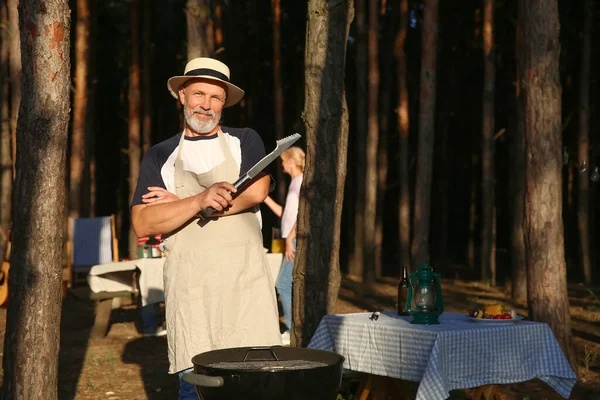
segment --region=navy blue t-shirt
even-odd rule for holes
[[[142,195],[148,192],[148,187],[155,186],[164,188],[175,194],[174,175],[174,165],[177,158],[181,132],[168,139],[150,148],[144,156],[141,164],[139,177],[131,206],[142,204]],[[225,160],[217,134],[209,136],[185,137],[182,156],[184,169],[198,174],[207,172],[221,163]],[[232,155],[240,167],[240,177],[244,174],[257,162],[265,156],[265,149],[261,137],[251,128],[231,128],[222,126],[221,129],[229,146]],[[268,168],[264,171],[268,173]]]

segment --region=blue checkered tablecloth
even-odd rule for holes
[[[563,353],[548,324],[526,321],[503,324],[476,323],[463,314],[446,312],[441,315],[439,325],[418,325],[410,324],[411,317],[402,317],[393,312],[382,312],[376,321],[370,319],[371,313],[328,315],[323,318],[308,347],[335,352],[345,357],[344,368],[354,371],[419,382],[416,400],[448,399],[450,390],[477,387],[492,384],[507,384],[538,378],[546,382],[563,397],[568,398],[576,380],[576,376]]]

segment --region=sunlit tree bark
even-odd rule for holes
[[[429,236],[430,232],[432,179],[435,119],[436,89],[436,70],[438,27],[438,0],[424,0],[424,9],[420,93],[418,150],[415,191],[414,224],[414,234],[412,248],[413,263],[418,266],[423,263],[429,262],[430,254]]]
[[[84,165],[89,162],[85,157],[86,121],[88,110],[88,81],[90,26],[90,0],[76,0],[76,13],[75,74],[75,88],[73,107],[73,117],[71,141],[69,197],[69,215],[74,218],[82,216],[82,195],[84,190],[90,190],[82,185],[84,173]]]
[[[128,200],[131,201],[135,192],[135,186],[139,172],[141,158],[140,111],[140,68],[138,51],[139,47],[139,4],[138,0],[131,0],[130,7],[131,51],[131,63],[129,71],[129,109],[128,132],[129,180],[129,195]],[[130,226],[129,233],[129,239],[128,250],[129,258],[133,259],[137,257],[137,237]]]
[[[292,345],[306,347],[324,315],[334,313],[341,281],[339,263],[340,230],[346,170],[348,135],[348,113],[345,94],[344,75],[346,56],[346,45],[350,24],[353,18],[354,5],[352,0],[309,0],[305,57],[305,106],[303,116],[306,130],[307,156],[300,200],[298,226],[298,245],[293,276],[293,320]]]
[[[210,8],[207,0],[187,0],[186,12],[187,30],[187,42],[188,60],[198,57],[211,57],[214,47],[212,40],[212,23],[210,20]],[[210,28],[208,27],[210,22]]]
[[[13,242],[3,359],[3,398],[14,400],[46,399],[55,400],[58,396],[58,360],[62,294],[61,290],[63,251],[62,241],[64,221],[66,154],[69,118],[70,78],[70,15],[67,0],[21,0],[19,14],[21,31],[23,77],[22,82],[23,100],[19,111],[15,190],[13,202],[14,220],[20,222],[13,227]]]
[[[528,294],[529,315],[532,319],[549,324],[572,366],[575,366],[571,334],[571,318],[569,312],[562,212],[561,170],[562,166],[561,86],[559,76],[559,58],[560,54],[558,0],[549,0],[544,2],[519,2],[519,13],[518,20],[520,32],[518,58],[522,115],[524,119],[526,185],[524,231],[527,254]]]
[[[82,195],[82,207],[83,215],[92,217],[95,216],[96,202],[96,158],[95,154],[96,144],[95,130],[96,126],[96,115],[97,93],[98,85],[96,71],[96,50],[98,34],[98,0],[90,0],[90,10],[88,50],[89,61],[88,64],[88,93],[86,121],[85,156],[86,163],[84,165],[83,183],[82,184],[85,189]]]

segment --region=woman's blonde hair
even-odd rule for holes
[[[294,160],[299,168],[303,171],[304,171],[305,165],[305,153],[301,148],[296,146],[293,146],[288,149],[284,151],[281,155],[282,159],[290,158]]]

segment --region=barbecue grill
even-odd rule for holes
[[[210,351],[193,356],[194,371],[184,374],[183,379],[196,386],[199,395],[202,400],[215,400],[234,399],[263,400],[288,399],[295,400],[335,400],[341,384],[344,357],[336,353],[312,349],[276,346],[270,347],[242,347]]]

